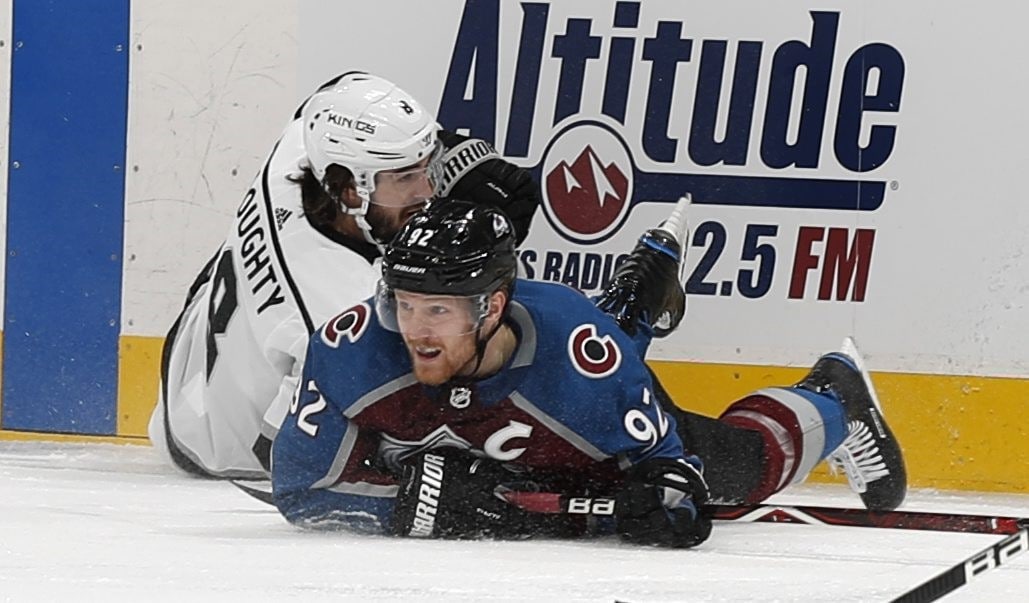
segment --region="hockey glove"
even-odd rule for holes
[[[695,546],[708,539],[712,527],[711,520],[699,509],[709,497],[707,485],[700,471],[688,462],[666,459],[652,459],[644,462],[632,469],[625,487],[616,496],[616,522],[618,534],[623,540],[637,544],[682,548]]]
[[[477,203],[492,205],[505,213],[515,227],[516,245],[520,245],[526,237],[534,215],[540,204],[541,197],[539,188],[528,171],[501,158],[488,142],[478,139],[473,139],[443,130],[438,136],[447,149],[444,158],[444,181],[440,191],[440,196],[457,198]]]
[[[413,463],[406,466],[396,501],[392,530],[395,535],[428,538],[528,537],[534,535],[558,535],[567,518],[524,511],[510,504],[493,492],[501,485],[517,490],[532,489],[535,485],[496,461],[486,460],[451,451],[429,451],[415,458]]]

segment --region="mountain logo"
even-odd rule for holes
[[[623,224],[629,212],[632,196],[632,163],[624,143],[614,132],[598,122],[580,122],[567,127],[554,138],[544,155],[542,184],[545,214],[554,228],[570,240],[582,243],[594,243],[608,238]]]

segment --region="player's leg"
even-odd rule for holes
[[[764,443],[761,478],[756,488],[747,495],[747,502],[758,502],[791,484],[803,481],[818,462],[824,459],[845,471],[852,489],[860,495],[866,507],[875,510],[892,510],[901,504],[906,494],[906,473],[899,445],[883,417],[871,382],[852,341],[848,338],[842,351],[828,354],[818,360],[808,375],[797,385],[787,388],[766,388],[733,403],[718,420],[730,425],[759,433]]]
[[[148,424],[148,436],[154,448],[162,459],[169,464],[189,474],[204,477],[214,477],[190,458],[176,443],[169,424],[169,399],[173,398],[176,405],[185,404],[183,397],[178,395],[177,383],[172,384],[170,367],[175,357],[183,355],[189,343],[179,334],[190,330],[188,324],[195,322],[198,310],[197,297],[203,288],[210,280],[218,254],[217,252],[202,269],[190,287],[183,309],[166,336],[162,348],[160,388],[159,399]]]
[[[698,456],[704,464],[704,476],[710,490],[711,502],[722,504],[741,504],[750,500],[750,495],[759,489],[764,473],[765,444],[761,434],[757,431],[740,427],[709,417],[676,407],[655,381],[657,396],[666,412],[675,419],[678,433],[687,451]]]
[[[849,337],[843,351],[826,355],[817,362],[808,377],[794,387],[762,389],[731,405],[718,421],[679,409],[663,390],[657,393],[667,411],[675,415],[685,447],[704,459],[706,475],[714,497],[729,501],[757,502],[790,485],[804,480],[816,464],[826,458],[846,472],[849,482],[869,509],[892,509],[899,505],[906,494],[906,475],[900,449],[881,414],[872,384]],[[597,306],[615,318],[624,331],[633,336],[643,356],[652,335],[665,336],[677,327],[685,313],[685,296],[679,272],[687,233],[685,215],[690,199],[682,199],[665,225],[645,232],[628,258],[617,270],[611,282],[597,302]]]
[[[167,423],[167,413],[163,402],[160,402],[151,417],[148,427],[148,435],[154,448],[165,462],[191,475],[202,477],[215,477],[197,464],[185,454],[170,435]]]
[[[183,320],[187,318],[187,313],[184,309],[183,314],[176,320],[165,339],[162,352],[160,392],[158,401],[148,425],[148,435],[153,446],[163,460],[189,474],[201,477],[214,477],[213,475],[191,459],[176,442],[169,425],[169,393],[178,391],[175,384],[170,383],[170,366],[176,354],[176,344],[181,344],[179,333]],[[177,395],[174,399],[177,404],[186,404],[184,397]]]
[[[164,404],[163,400],[159,400],[152,414],[148,423],[148,436],[152,446],[156,453],[161,457],[162,461],[169,465],[176,465],[168,444],[168,440],[166,430]]]
[[[848,432],[845,441],[828,455],[828,460],[833,466],[844,471],[853,490],[859,494],[867,508],[875,510],[893,510],[903,502],[907,490],[906,469],[899,443],[888,425],[869,374],[853,340],[848,337],[839,352],[830,353],[820,358],[811,371],[797,386],[815,392],[834,394],[841,400],[846,412]]]

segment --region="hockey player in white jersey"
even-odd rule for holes
[[[191,286],[183,310],[167,335],[162,356],[160,398],[149,425],[149,438],[168,461],[190,473],[212,477],[258,477],[266,475],[269,450],[297,383],[310,333],[339,310],[373,295],[378,277],[379,245],[390,238],[431,197],[454,193],[503,208],[515,224],[519,241],[523,240],[539,202],[538,188],[527,171],[501,159],[487,142],[445,132],[419,102],[387,79],[353,71],[327,82],[298,109],[237,209],[228,236]]]

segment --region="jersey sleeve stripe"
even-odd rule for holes
[[[334,484],[342,474],[353,451],[358,436],[359,430],[357,426],[350,423],[347,427],[346,431],[341,441],[335,457],[329,469],[324,477],[314,482],[311,486],[312,489],[321,488],[328,488]]]
[[[552,431],[560,436],[577,449],[595,461],[600,462],[611,457],[593,445],[586,439],[543,411],[518,392],[514,391],[510,396],[512,403],[517,407],[531,416]]]
[[[360,482],[350,483],[344,482],[326,489],[327,490],[335,493],[355,495],[379,498],[395,498],[400,488],[396,485],[386,485],[372,484],[365,482]]]
[[[520,330],[520,339],[516,354],[510,365],[512,369],[532,365],[535,358],[537,343],[537,337],[535,325],[527,309],[519,302],[512,300],[509,311],[511,318],[518,326]]]
[[[273,227],[268,229],[279,265],[283,272],[283,276],[293,296],[309,334],[313,333],[315,329],[312,319],[291,273],[282,250],[277,229]],[[272,208],[269,182],[270,166],[279,148],[280,140],[273,149],[268,160],[262,170],[262,192],[266,214],[269,220],[269,224],[275,225],[274,212]]]
[[[417,380],[413,373],[409,373],[384,384],[360,397],[343,411],[344,416],[351,419],[360,414],[363,410],[369,406],[393,393],[417,383]]]

